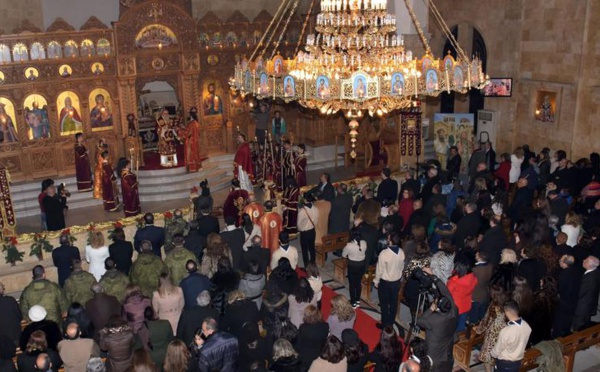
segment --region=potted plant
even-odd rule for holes
[[[2,250],[5,254],[5,259],[6,263],[10,263],[12,267],[15,266],[17,261],[23,262],[24,253],[19,251],[16,246],[18,243],[16,237],[5,237],[3,246]]]
[[[70,234],[70,229],[68,228],[66,229],[64,229],[61,233],[61,235],[67,235],[69,237],[69,241],[72,246],[77,239],[77,238]]]
[[[31,246],[30,252],[29,256],[35,256],[41,261],[43,258],[43,252],[52,252],[53,247],[46,238],[48,236],[37,233],[34,236],[34,242]]]
[[[115,229],[119,228],[123,228],[125,226],[119,221],[117,221],[113,223],[113,229],[108,231],[108,239],[113,240],[115,231]]]

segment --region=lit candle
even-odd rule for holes
[[[450,87],[449,76],[449,72],[447,68],[445,70],[445,80],[446,88],[448,95],[450,92]]]

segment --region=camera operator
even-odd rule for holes
[[[458,310],[447,287],[440,279],[433,275],[430,268],[422,268],[423,272],[427,274],[437,289],[438,294],[429,308],[424,311],[417,321],[417,325],[426,331],[426,341],[430,357],[433,361],[433,366],[432,371],[443,372],[452,371],[453,365],[452,351],[456,326],[458,317]]]

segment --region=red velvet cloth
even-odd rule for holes
[[[509,186],[509,175],[511,167],[511,162],[509,161],[502,161],[499,166],[494,173],[494,177],[495,176],[503,181],[505,185],[505,188],[508,192]]]
[[[114,211],[118,206],[117,195],[115,195],[114,183],[116,180],[113,170],[110,164],[104,163],[102,167],[102,195],[103,199],[104,209],[108,211]]]

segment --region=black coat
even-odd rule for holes
[[[180,316],[176,332],[176,337],[182,340],[186,345],[190,345],[194,339],[195,333],[201,326],[204,319],[208,317],[211,317],[217,320],[219,319],[219,314],[217,309],[209,305],[204,307],[198,306],[184,309]]]
[[[461,156],[457,154],[457,155],[453,157],[449,157],[446,164],[446,172],[447,170],[446,178],[446,182],[448,183],[452,182],[453,179],[458,176],[460,172],[461,160]]]
[[[413,211],[406,226],[404,230],[404,235],[411,235],[412,227],[416,225],[421,225],[427,230],[429,225],[430,219],[427,213],[424,208],[420,208]]]
[[[129,276],[129,271],[132,265],[133,248],[133,244],[129,241],[117,240],[113,244],[109,245],[109,252],[110,256],[115,262],[116,268],[124,274]]]
[[[240,270],[243,272],[248,272],[249,268],[248,264],[253,261],[259,263],[259,272],[266,274],[267,269],[270,263],[270,250],[267,248],[255,248],[250,246],[247,251],[243,252],[241,260]]]
[[[545,276],[546,270],[545,265],[540,261],[536,259],[532,258],[522,259],[518,264],[517,269],[517,275],[525,278],[531,288],[534,292],[538,290],[540,286],[540,280]]]
[[[494,271],[490,280],[490,286],[495,285],[499,285],[507,291],[511,291],[514,287],[513,280],[516,275],[516,265],[512,263],[506,263],[495,266]]]
[[[389,178],[382,180],[377,189],[377,199],[381,202],[388,200],[394,204],[398,197],[398,183],[396,180]]]
[[[62,339],[62,334],[60,329],[57,323],[53,321],[47,320],[43,320],[38,322],[33,322],[29,324],[24,328],[20,339],[19,346],[21,350],[25,350],[28,342],[29,338],[33,332],[39,330],[43,331],[46,335],[47,342],[48,344],[48,348],[56,350],[58,344]]]
[[[275,372],[300,372],[304,371],[303,366],[301,362],[300,357],[285,357],[272,362],[270,366],[270,371]]]
[[[432,194],[432,190],[435,185],[440,183],[441,179],[439,175],[435,176],[427,179],[421,191],[420,196],[420,197],[425,205],[426,204]]]
[[[465,215],[459,222],[453,237],[454,241],[458,248],[463,248],[465,240],[468,236],[477,236],[479,232],[481,225],[481,219],[478,211],[476,211]]]
[[[53,264],[57,267],[59,285],[62,287],[65,281],[70,275],[72,271],[71,265],[73,259],[81,259],[79,249],[73,246],[67,245],[61,245],[53,250],[52,253]]]
[[[239,271],[240,270],[242,255],[244,251],[243,246],[245,242],[245,236],[244,231],[240,228],[236,228],[230,231],[224,231],[220,234],[224,243],[228,245],[231,251],[233,261],[232,266],[235,271]]]
[[[136,251],[140,254],[140,243],[145,240],[151,241],[153,251],[157,257],[161,257],[161,249],[164,244],[165,239],[165,235],[164,228],[152,225],[148,225],[143,228],[139,229],[136,233],[134,239],[134,246]]]
[[[531,204],[533,199],[533,191],[527,187],[521,187],[516,190],[514,198],[509,208],[508,215],[514,223],[521,219],[525,212]]]
[[[44,208],[46,214],[47,224],[48,231],[56,231],[64,229],[66,226],[65,222],[64,211],[66,204],[59,198],[46,195],[42,200],[42,204]]]
[[[334,188],[332,184],[328,182],[324,187],[322,191],[322,195],[324,200],[331,202],[334,198],[335,196],[335,192]],[[318,190],[321,190],[322,184],[323,183],[319,183],[318,188]]]
[[[311,324],[305,323],[299,326],[298,334],[296,339],[295,348],[300,355],[305,371],[309,368],[311,364],[319,355],[323,346],[327,339],[329,332],[329,325],[325,322],[320,322]]]
[[[482,240],[478,246],[478,249],[486,253],[489,262],[495,265],[500,263],[502,249],[506,248],[507,242],[506,236],[501,225],[499,225],[489,229],[483,236]]]
[[[206,236],[201,235],[199,231],[190,231],[188,235],[185,238],[184,247],[193,253],[196,257],[197,263],[199,263],[202,261],[203,251],[207,244]]]
[[[84,304],[86,312],[88,315],[92,323],[96,333],[94,337],[97,343],[99,340],[99,331],[108,325],[111,317],[115,315],[120,316],[122,313],[122,308],[121,304],[117,298],[113,296],[103,293],[95,294],[93,298],[89,300]]]
[[[413,198],[416,198],[420,193],[421,188],[421,184],[419,180],[415,179],[408,179],[403,183],[402,184],[400,189],[400,193],[401,193],[405,190],[411,190],[413,194]],[[398,195],[398,199],[400,199],[403,197],[400,195]]]
[[[349,231],[350,225],[350,216],[352,208],[353,203],[352,196],[346,193],[347,194],[339,194],[332,200],[331,205],[331,210],[329,215],[329,219],[328,234],[334,234]]]
[[[487,168],[491,171],[495,170],[496,160],[496,152],[492,149],[491,149],[485,153],[486,160],[486,164]]]
[[[598,269],[583,275],[581,282],[577,304],[574,314],[573,323],[573,329],[577,331],[582,329],[588,325],[590,318],[596,314],[597,310],[598,302],[600,291],[600,270]]]
[[[52,364],[52,371],[57,372],[62,364],[59,354],[53,349],[48,349],[44,351],[35,350],[30,353],[25,352],[19,355],[17,359],[17,366],[20,372],[39,372],[40,370],[35,367],[36,361],[39,354],[43,353],[47,353],[49,357]]]
[[[198,233],[203,236],[207,237],[210,233],[214,233],[219,234],[220,228],[219,221],[217,217],[210,215],[204,216],[200,215],[197,220],[199,223],[199,228]]]
[[[374,226],[370,225],[363,221],[358,227],[360,231],[362,239],[366,242],[367,246],[367,250],[365,254],[365,263],[368,267],[375,259],[378,245],[379,235],[379,231]]]
[[[185,308],[194,308],[197,304],[197,297],[201,292],[205,290],[210,291],[212,286],[210,279],[205,275],[198,272],[195,272],[182,279],[179,285],[182,289],[184,297]]]
[[[21,335],[21,322],[23,318],[18,303],[13,296],[0,295],[0,335],[5,335],[16,344],[18,343]]]
[[[566,215],[569,210],[569,206],[567,200],[562,197],[558,196],[550,201],[550,205],[551,215],[557,216],[559,220],[556,226],[561,226],[564,224]]]
[[[225,314],[221,320],[220,329],[230,333],[235,336],[238,340],[242,339],[243,327],[245,323],[257,323],[261,317],[255,302],[248,299],[242,299],[228,305],[225,309]]]
[[[237,339],[232,335],[222,331],[218,331],[207,338],[200,352],[199,359],[199,367],[201,371],[236,372],[239,358],[239,348]]]
[[[555,337],[563,337],[570,334],[573,316],[577,305],[583,272],[583,269],[579,266],[570,266],[565,269],[561,269],[558,275],[558,297],[559,301],[554,320],[552,336]]]

